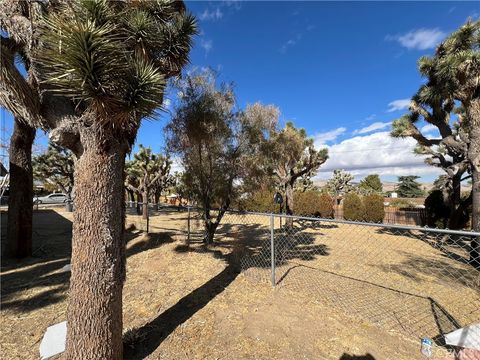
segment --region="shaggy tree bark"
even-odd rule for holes
[[[94,129],[96,126],[81,129],[80,137],[85,149],[76,162],[75,173],[76,195],[76,208],[74,214],[72,248],[72,271],[69,296],[70,300],[67,318],[68,323],[67,342],[67,359],[122,359],[122,290],[125,277],[125,249],[123,239],[124,217],[124,202],[118,200],[123,198],[124,182],[125,145],[118,142],[117,138]]]
[[[14,128],[10,142],[9,157],[10,185],[8,215],[7,240],[8,244],[8,252],[10,256],[19,258],[31,256],[32,252],[32,222],[33,200],[32,152],[32,147],[35,136],[35,128],[31,127],[16,117],[14,123]]]
[[[470,143],[468,155],[472,166],[472,230],[479,232],[480,230],[480,99],[474,99],[467,109],[467,115],[469,118],[471,123],[470,138]],[[470,263],[477,268],[480,268],[480,239],[476,238],[471,241],[470,259]]]

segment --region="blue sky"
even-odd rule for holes
[[[387,180],[394,179],[397,175],[418,174],[426,181],[430,181],[438,174],[437,170],[422,164],[422,159],[411,154],[413,141],[391,139],[388,135],[390,123],[404,112],[408,100],[422,82],[416,70],[416,62],[420,56],[432,53],[435,46],[445,35],[459,27],[469,16],[477,18],[480,13],[480,4],[475,2],[280,2],[195,1],[186,3],[188,7],[199,19],[200,35],[196,37],[190,65],[187,70],[209,66],[219,71],[221,80],[234,82],[240,108],[257,101],[278,105],[282,112],[282,121],[291,120],[314,137],[316,145],[329,147],[331,159],[324,165],[319,177],[327,178],[333,168],[343,168],[353,172],[359,178],[374,171]],[[163,144],[163,128],[169,117],[167,112],[157,121],[143,122],[136,141],[159,151]],[[7,129],[11,126],[11,117],[2,110]],[[41,145],[46,143],[48,137],[40,136],[38,141]],[[175,100],[172,96],[167,103]]]

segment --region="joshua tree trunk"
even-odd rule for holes
[[[452,180],[452,192],[449,199],[450,216],[448,220],[448,225],[447,225],[449,229],[461,229],[465,224],[465,206],[462,206],[461,195],[461,180],[462,174],[454,176]]]
[[[67,359],[122,359],[122,291],[125,275],[125,251],[123,238],[124,220],[124,202],[120,200],[124,193],[124,178],[125,148],[113,136],[94,129],[96,125],[81,130],[81,137],[84,151],[76,162],[75,171],[76,191],[72,247],[72,270],[67,318],[68,322],[67,343]]]
[[[285,203],[286,215],[293,215],[294,205],[293,185],[292,181],[288,181],[285,185]],[[293,225],[293,219],[291,218],[287,218],[285,223],[287,227],[292,227]]]
[[[472,165],[472,230],[479,232],[480,230],[480,99],[476,99],[472,101],[467,113],[471,121],[470,144],[468,155]],[[480,268],[480,239],[476,238],[471,241],[470,263],[477,268]]]
[[[32,147],[35,136],[35,128],[33,128],[15,118],[14,124],[14,128],[10,143],[9,157],[10,187],[8,206],[8,224],[7,233],[8,251],[9,255],[20,258],[32,255],[32,223],[33,197],[32,154]]]

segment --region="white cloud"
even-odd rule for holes
[[[215,7],[217,8],[211,10],[207,9],[206,9],[199,15],[199,19],[203,21],[214,20],[218,20],[222,18],[223,16],[223,14],[219,7]]]
[[[354,131],[353,134],[364,134],[372,132],[379,130],[385,129],[385,128],[390,126],[391,124],[391,122],[376,122],[368,126]]]
[[[168,110],[168,108],[169,110],[172,104],[171,100],[167,98],[165,98],[163,102],[163,107]]]
[[[172,160],[172,163],[170,173],[173,174],[177,172],[181,173],[182,172],[184,171],[184,167],[180,158],[178,157],[174,157],[170,160]]]
[[[401,35],[387,35],[386,39],[392,41],[396,41],[404,47],[409,49],[424,50],[433,48],[437,45],[446,37],[446,33],[437,28],[433,29],[427,29],[423,28],[421,29],[413,30]]]
[[[438,128],[435,126],[431,124],[428,124],[424,126],[419,130],[424,134],[432,133],[433,132],[438,131]]]
[[[326,143],[332,141],[336,140],[337,137],[346,132],[346,128],[344,127],[340,127],[333,130],[327,132],[319,133],[315,135],[314,136],[314,146],[318,149],[324,147]]]
[[[213,47],[213,41],[209,39],[204,39],[203,37],[200,41],[200,45],[205,51],[206,55],[208,54]]]
[[[401,110],[408,109],[411,100],[409,99],[400,99],[392,101],[388,104],[389,108],[388,108],[387,112],[392,112]]]
[[[329,158],[325,164],[320,168],[319,178],[329,178],[333,169],[344,169],[356,176],[361,176],[373,173],[377,173],[383,176],[391,175],[395,176],[406,175],[436,175],[441,173],[440,169],[424,164],[424,156],[414,155],[413,150],[416,145],[416,141],[410,138],[400,139],[391,137],[388,132],[378,132],[364,136],[358,136],[347,139],[337,144],[327,146],[329,151]]]
[[[372,114],[368,116],[365,118],[365,120],[370,121],[374,120],[376,118],[376,114]]]
[[[297,44],[297,42],[301,40],[302,36],[302,34],[298,33],[292,38],[285,42],[281,47],[279,51],[284,54],[285,53],[287,52],[288,48],[292,47]]]

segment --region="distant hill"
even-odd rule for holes
[[[398,184],[398,182],[394,182],[384,181],[383,183],[382,181],[384,192],[394,191],[396,187]],[[433,183],[429,183],[425,182],[420,184],[422,185],[421,186],[424,191],[429,192],[433,187]],[[326,185],[327,181],[325,180],[314,180],[314,185],[321,188],[322,187]],[[466,184],[462,184],[462,191],[468,191],[470,187]],[[358,185],[358,182],[352,182],[353,185]]]

